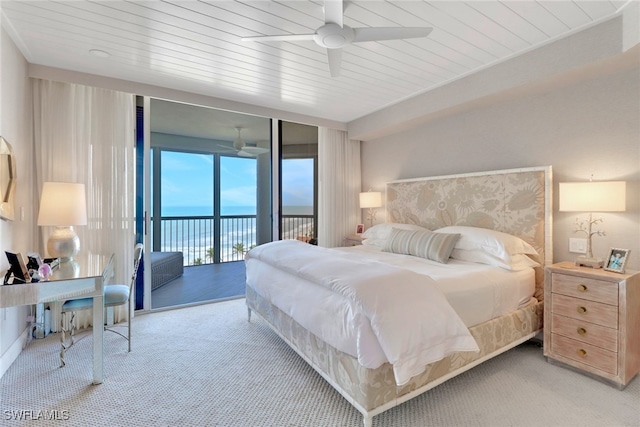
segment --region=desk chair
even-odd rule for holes
[[[97,326],[99,321],[103,323],[104,330],[113,332],[128,340],[128,351],[131,351],[131,305],[130,297],[133,291],[143,250],[143,244],[137,243],[134,249],[134,265],[133,272],[129,285],[117,284],[104,286],[104,308],[115,307],[128,303],[127,332],[126,337],[123,333],[104,325],[104,319],[93,319],[93,327]],[[66,365],[64,359],[66,350],[75,343],[74,338],[75,327],[74,322],[75,316],[77,311],[89,309],[93,308],[93,298],[83,298],[79,299],[67,300],[62,306],[61,348],[60,358],[61,360],[61,367]],[[67,313],[71,313],[71,318],[69,322],[70,342],[67,346],[65,335],[67,331],[65,328],[65,319]]]

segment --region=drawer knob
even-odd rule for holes
[[[577,308],[577,312],[581,314],[585,314],[587,311],[586,307],[582,306],[578,306]]]
[[[584,349],[578,349],[577,352],[578,356],[583,357],[583,358],[586,357],[587,353]]]
[[[579,292],[585,292],[587,291],[587,287],[585,285],[581,284],[577,286],[577,288]]]
[[[581,327],[580,327],[578,328],[577,329],[577,333],[580,335],[585,335],[587,333],[586,329],[585,329]]]

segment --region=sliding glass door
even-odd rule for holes
[[[317,127],[282,121],[281,128],[280,175],[281,179],[281,216],[280,239],[295,239],[310,243],[315,243],[317,235],[317,150]]]
[[[271,123],[269,119],[161,100],[152,99],[147,101],[149,120],[148,143],[145,179],[147,223],[147,245],[150,263],[145,269],[146,275],[165,274],[159,267],[159,259],[178,253],[182,260],[183,273],[177,279],[170,275],[167,284],[151,279],[153,285],[145,283],[145,299],[145,309],[155,308],[153,301],[156,295],[164,294],[165,298],[176,299],[175,304],[186,304],[200,301],[176,300],[187,294],[207,294],[194,290],[196,286],[209,287],[229,281],[228,271],[212,267],[235,263],[244,283],[243,255],[252,247],[272,240]],[[191,268],[209,266],[211,270],[198,270],[198,280],[183,280],[195,271]],[[169,288],[174,285],[181,286],[180,290],[172,294]],[[215,280],[218,274],[225,275],[225,280]]]

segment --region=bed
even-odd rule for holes
[[[246,300],[249,316],[255,312],[284,340],[363,415],[364,426],[371,426],[375,415],[402,403],[483,362],[536,336],[542,330],[544,265],[551,262],[551,167],[531,168],[394,181],[386,185],[387,223],[374,226],[365,232],[363,245],[349,248],[320,248],[293,241],[281,241],[259,246],[248,253],[245,260],[247,269]]]

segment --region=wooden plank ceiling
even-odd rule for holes
[[[325,50],[311,41],[283,42],[241,41],[246,36],[311,33],[324,24],[323,1],[178,1],[174,0],[134,1],[25,1],[3,0],[1,6],[6,29],[30,63],[140,82],[343,122],[347,122],[506,59],[614,16],[626,2],[621,0],[597,1],[350,1],[345,3],[344,24],[353,27],[433,27],[432,33],[425,38],[376,42],[353,43],[343,49],[341,76],[332,78],[329,73]],[[108,53],[106,57],[93,55],[92,50]]]

